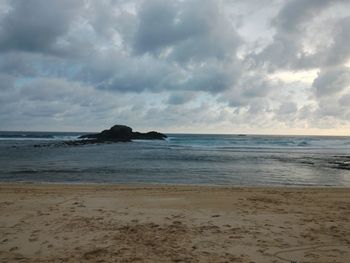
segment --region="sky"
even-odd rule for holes
[[[81,131],[99,131],[115,124],[124,124],[140,131],[156,130],[163,132],[206,133],[305,134],[336,135],[350,135],[350,1],[346,0],[101,0],[0,0],[0,130]]]

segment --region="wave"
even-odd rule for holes
[[[9,131],[11,132],[0,132],[0,140],[73,140],[78,139],[78,137],[82,134],[80,133],[56,132],[15,132]]]
[[[165,147],[169,149],[179,150],[183,149],[204,150],[213,150],[228,151],[233,150],[237,151],[244,150],[256,150],[260,151],[264,149],[267,150],[292,149],[301,150],[324,149],[349,149],[350,141],[350,137],[330,137],[308,136],[277,136],[255,135],[232,135],[176,134],[168,134],[168,138],[164,141],[134,140],[142,145],[151,145],[155,147]],[[15,131],[7,132],[0,132],[0,141],[21,141],[25,140],[29,141],[33,140],[50,141],[60,141],[75,140],[84,133],[68,132],[19,132]]]
[[[10,138],[8,139],[15,138],[35,138],[52,139],[55,137],[52,135],[43,135],[35,134],[37,135],[27,134],[2,134],[1,133],[0,138],[7,138],[5,139]]]
[[[301,136],[268,136],[248,135],[244,136],[234,135],[180,135],[182,136],[171,135],[167,140],[171,148],[186,147],[192,148],[217,149],[240,149],[244,148],[249,149],[277,149],[281,148],[292,149],[308,149],[331,148],[349,148],[350,138],[327,137],[319,138],[321,137]]]

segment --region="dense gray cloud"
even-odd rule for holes
[[[350,56],[350,46],[346,43],[349,43],[350,39],[350,16],[348,16],[340,20],[335,24],[333,36],[333,43],[330,49],[326,54],[327,58],[326,57],[325,65],[340,65],[347,62],[349,60]]]
[[[76,10],[82,3],[82,1],[70,0],[54,1],[38,0],[30,0],[26,1],[14,0],[10,2],[10,8],[5,16],[1,19],[0,42],[0,49],[5,50],[18,50],[44,52],[51,49],[61,35],[67,32],[72,21],[76,16]]]
[[[332,68],[321,70],[318,75],[318,77],[314,80],[313,85],[315,89],[315,94],[320,97],[331,96],[337,94],[345,89],[350,86],[350,68],[346,67],[335,67],[337,68]]]
[[[78,129],[95,130],[120,122],[142,129],[159,127],[165,131],[199,131],[204,128],[212,132],[271,132],[273,127],[293,129],[324,128],[331,123],[343,129],[350,129],[350,111],[348,107],[350,90],[350,2],[343,0],[275,0],[271,1],[181,0],[105,0],[101,1],[79,0],[10,0],[0,0],[0,129],[47,129],[74,130]]]
[[[144,54],[145,53],[161,54],[166,51],[170,52],[166,56],[180,62],[192,60],[197,61],[201,61],[207,58],[216,58],[221,59],[235,57],[235,49],[240,43],[240,39],[227,17],[223,16],[220,5],[213,1],[204,0],[182,1],[169,1],[153,0],[151,1],[145,1],[140,8],[138,27],[134,39],[133,47],[136,53]]]
[[[167,101],[169,105],[182,105],[195,99],[196,95],[196,93],[192,92],[182,92],[180,93],[174,93],[169,96],[168,101]]]
[[[317,77],[313,82],[314,94],[318,103],[318,107],[316,111],[317,115],[321,118],[324,116],[330,116],[342,120],[349,120],[350,114],[349,104],[350,86],[350,69],[347,67],[341,66],[333,68],[325,69],[320,72]]]
[[[329,65],[338,65],[347,61],[350,56],[349,48],[345,43],[350,40],[349,27],[349,14],[345,12],[344,17],[334,18],[329,10],[332,6],[335,12],[350,7],[350,3],[343,0],[310,0],[308,1],[298,0],[287,1],[276,17],[272,19],[272,24],[276,30],[272,43],[268,45],[260,52],[250,56],[260,65],[268,66],[270,70],[277,70],[283,68],[296,70],[306,68],[317,68]],[[323,39],[321,34],[315,30],[327,31],[330,28],[330,34],[326,36],[329,39]],[[313,29],[312,26],[317,22],[321,23],[322,28]],[[323,46],[318,40],[324,41],[329,46]],[[322,20],[323,16],[325,20]]]
[[[15,79],[13,76],[7,74],[1,73],[0,76],[0,91],[4,91],[10,89],[12,87],[13,87]]]

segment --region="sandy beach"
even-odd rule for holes
[[[88,185],[0,184],[0,262],[7,262],[319,262],[350,262],[350,190],[346,188],[255,188],[188,186],[154,186]]]

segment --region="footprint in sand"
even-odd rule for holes
[[[31,232],[31,236],[37,235],[40,231],[41,230],[34,230]]]
[[[17,246],[13,247],[8,250],[11,252],[19,249],[18,248]]]
[[[172,218],[175,219],[180,218],[184,218],[184,215],[180,214],[175,214],[177,215],[172,215]]]
[[[74,206],[82,208],[86,207],[83,202],[74,202],[73,205],[76,205]]]

